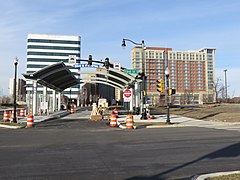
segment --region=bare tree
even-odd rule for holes
[[[219,98],[222,98],[222,100],[225,96],[224,91],[225,93],[224,89],[225,90],[223,83],[220,77],[219,76],[216,80],[216,82],[213,82],[213,88],[215,92],[216,98],[216,102],[219,102]]]

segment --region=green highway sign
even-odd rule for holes
[[[124,73],[129,74],[138,74],[139,72],[139,70],[137,69],[124,69]]]

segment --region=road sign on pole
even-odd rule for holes
[[[138,74],[139,72],[139,70],[137,69],[124,69],[124,73],[129,74]]]
[[[132,89],[124,89],[123,92],[123,96],[124,102],[128,102],[132,101]]]

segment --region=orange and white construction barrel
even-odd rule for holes
[[[11,112],[10,119],[9,117],[10,122],[13,122],[14,116],[14,110],[13,108]],[[17,115],[18,116],[17,111],[16,110],[16,122],[18,119]]]
[[[70,112],[70,113],[74,113],[74,107],[71,107]]]
[[[130,114],[126,116],[126,129],[133,129],[133,116],[134,115]]]
[[[8,110],[4,111],[3,121],[5,122],[9,121],[10,118],[10,114]]]
[[[25,116],[25,108],[21,108],[20,111],[20,116],[23,117]]]
[[[110,117],[110,126],[113,127],[117,126],[117,116],[115,114],[111,114]]]
[[[34,127],[34,116],[31,114],[30,113],[27,117],[27,127]]]

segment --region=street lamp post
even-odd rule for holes
[[[14,78],[14,90],[13,88],[14,93],[13,91],[14,97],[14,107],[13,122],[16,123],[17,123],[16,112],[16,86],[17,82],[16,84],[17,78],[17,70],[18,60],[17,56],[14,60],[15,71]]]
[[[224,69],[225,77],[225,93],[226,103],[227,101],[227,72],[226,74],[227,70],[228,69]]]
[[[141,112],[145,112],[146,98],[147,94],[146,87],[146,81],[145,77],[146,79],[145,72],[145,46],[144,41],[143,39],[141,43],[137,43],[129,39],[123,39],[122,42],[122,46],[123,48],[126,47],[126,41],[128,41],[134,44],[142,47],[142,95],[141,108]]]
[[[167,117],[166,124],[171,124],[170,119],[170,101],[169,86],[169,76],[170,72],[168,68],[169,67],[166,67],[165,72],[166,79],[167,81],[166,80],[167,90]]]

